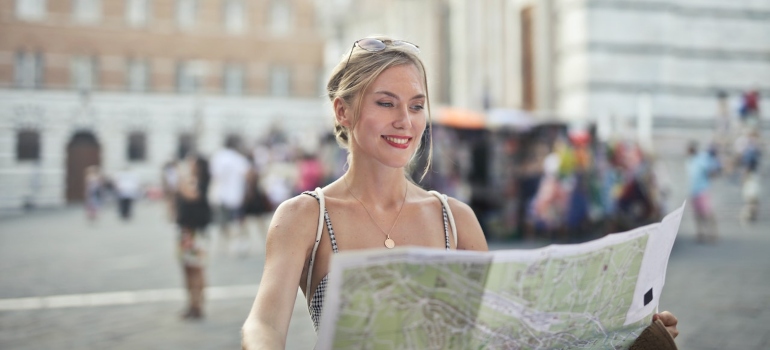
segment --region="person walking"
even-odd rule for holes
[[[755,87],[743,93],[741,97],[741,103],[739,113],[744,124],[744,126],[750,129],[760,130],[761,126],[760,108],[759,103],[761,99],[760,97],[758,88]]]
[[[758,219],[760,192],[761,194],[761,182],[758,172],[761,155],[761,146],[759,140],[757,130],[750,130],[747,136],[746,143],[742,151],[741,158],[741,166],[743,173],[742,194],[744,203],[740,217],[742,223],[754,222]]]
[[[468,205],[439,193],[422,189],[408,177],[408,167],[419,149],[427,147],[428,159],[423,178],[429,169],[432,145],[427,78],[418,47],[411,43],[386,37],[369,37],[354,42],[350,52],[336,66],[327,85],[328,97],[333,106],[335,135],[339,144],[348,150],[348,169],[342,176],[323,188],[303,193],[284,202],[277,208],[268,233],[266,258],[259,290],[242,330],[243,349],[284,349],[299,286],[305,296],[314,325],[318,330],[332,256],[340,251],[367,249],[387,249],[399,246],[419,246],[451,250],[458,249],[486,251],[487,244],[479,222]],[[664,312],[664,322],[676,332],[674,316]],[[428,135],[424,144],[420,141],[427,128]]]
[[[689,181],[689,193],[694,211],[696,227],[696,241],[700,243],[715,243],[718,235],[716,218],[713,209],[709,192],[710,184],[710,179],[716,175],[720,167],[715,155],[708,151],[698,151],[698,146],[696,142],[690,141],[687,151],[689,158],[687,162],[687,169]]]
[[[118,201],[119,215],[122,220],[126,221],[131,220],[133,203],[140,194],[140,183],[136,174],[128,167],[126,167],[114,176],[112,181]]]
[[[93,222],[97,220],[99,210],[103,202],[105,193],[105,181],[97,165],[92,165],[85,168],[84,187],[85,189],[84,194],[86,214],[87,219],[91,222]]]
[[[205,158],[198,156],[190,156],[179,163],[177,198],[177,223],[179,227],[179,237],[178,252],[188,296],[188,306],[182,317],[186,319],[199,319],[203,317],[205,278],[204,270],[206,259],[205,229],[211,220],[211,211],[207,196],[210,181],[209,166]]]
[[[231,224],[236,223],[242,223],[242,207],[246,189],[246,177],[250,167],[248,159],[237,151],[238,141],[235,137],[229,137],[225,143],[225,147],[217,152],[211,157],[210,170],[212,183],[211,202],[216,208],[216,218],[225,247],[229,246],[230,253],[234,253],[245,244],[245,231],[243,226],[239,224],[239,237],[231,237]]]

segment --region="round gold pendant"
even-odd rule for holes
[[[392,239],[388,238],[387,238],[384,243],[385,246],[389,249],[391,249],[395,247],[395,243]]]

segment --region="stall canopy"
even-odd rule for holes
[[[460,129],[484,129],[486,124],[486,118],[484,114],[471,110],[453,107],[446,107],[440,109],[434,119],[436,123],[445,126]]]

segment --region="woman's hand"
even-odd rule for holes
[[[659,319],[661,321],[673,338],[675,338],[678,336],[679,332],[676,327],[678,322],[677,318],[671,313],[667,311],[662,311],[664,312],[658,313],[653,315],[652,321],[654,322]]]

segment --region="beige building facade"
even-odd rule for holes
[[[341,54],[350,49],[354,40],[374,34],[384,34],[413,42],[419,46],[429,74],[429,89],[434,105],[458,107],[481,111],[488,108],[522,108],[530,110],[548,110],[553,104],[548,82],[552,81],[549,59],[550,32],[542,11],[532,11],[540,2],[533,0],[512,1],[505,0],[470,1],[460,0],[434,0],[416,1],[402,0],[380,1],[352,1],[338,0],[333,2],[345,10],[332,10],[332,6],[322,18],[329,37],[327,49],[327,62],[336,62]]]
[[[655,125],[662,127],[696,125],[711,128],[718,113],[717,94],[722,90],[731,101],[731,113],[736,114],[741,93],[756,88],[763,97],[761,104],[767,106],[770,100],[770,2],[748,0],[724,1],[715,0],[621,1],[589,0],[585,1],[553,0],[552,11],[554,40],[553,51],[554,73],[554,109],[560,115],[573,118],[595,118],[602,115],[629,117],[648,111]]]
[[[161,165],[194,148],[206,156],[222,146],[225,137],[239,137],[247,147],[276,126],[297,134],[317,132],[327,125],[322,85],[324,74],[324,37],[318,32],[315,3],[311,0],[0,0],[0,183],[0,210],[11,211],[27,206],[52,206],[82,199],[83,167],[98,164],[107,175],[129,167],[139,175],[143,184],[151,186],[159,184]]]
[[[425,0],[355,1],[335,0],[345,11],[330,11],[323,25],[332,37],[326,50],[336,53],[328,56],[335,59],[357,39],[375,33],[383,33],[413,41],[420,46],[429,69],[430,89],[434,102],[481,111],[492,108],[512,108],[530,111],[537,116],[579,121],[594,121],[603,116],[635,118],[641,113],[648,113],[657,125],[710,125],[717,111],[717,91],[725,91],[736,105],[742,91],[756,88],[762,97],[761,105],[770,105],[770,7],[768,1],[672,0]]]

